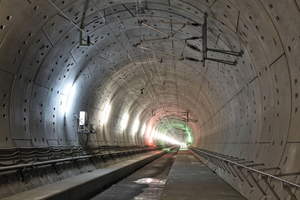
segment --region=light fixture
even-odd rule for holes
[[[104,124],[108,121],[109,115],[111,109],[111,105],[108,103],[107,103],[104,108],[102,114],[102,124]]]
[[[141,135],[144,135],[146,128],[146,124],[144,124],[141,130]]]
[[[126,112],[126,115],[125,113],[121,121],[121,127],[123,131],[125,128],[126,128],[129,117],[129,116]]]
[[[64,104],[64,109],[63,111],[67,114],[69,111],[72,105],[74,98],[74,97],[76,93],[76,87],[73,85],[74,86],[70,85],[69,85],[66,90],[67,91],[69,91],[67,100],[65,106]]]
[[[138,119],[136,119],[133,126],[133,133],[134,135],[137,131],[139,127],[139,123],[140,123]]]
[[[191,136],[188,136],[188,142],[191,143],[192,139],[191,140]]]

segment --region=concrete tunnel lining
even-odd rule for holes
[[[264,163],[266,167],[280,167],[280,173],[299,172],[297,156],[300,149],[299,118],[299,66],[298,61],[300,33],[299,1],[243,1],[179,0],[123,1],[77,0],[53,1],[54,7],[48,0],[34,1],[2,0],[0,4],[0,85],[1,97],[0,148],[23,147],[38,147],[84,145],[78,142],[77,121],[73,115],[82,110],[87,111],[90,123],[94,124],[98,134],[90,136],[89,145],[121,145],[125,146],[163,144],[160,140],[150,142],[145,133],[150,125],[157,130],[172,130],[169,137],[180,138],[181,134],[177,135],[172,123],[180,123],[189,127],[193,139],[192,146],[218,153],[234,156],[259,163]],[[157,52],[159,51],[174,55],[189,57],[201,60],[203,55],[175,40],[169,39],[146,41],[140,40],[163,38],[165,35],[139,24],[138,20],[158,21],[162,22],[203,23],[203,13],[208,12],[208,47],[226,50],[245,52],[242,57],[229,56],[209,51],[208,56],[213,58],[238,61],[236,67],[210,61],[203,68],[201,62],[196,62]],[[149,25],[182,41],[187,38],[202,35],[202,28],[189,25],[145,22]],[[229,176],[225,179],[242,194],[251,199],[260,198],[261,194],[257,191],[249,193],[251,189],[241,186]],[[91,39],[91,46],[79,46],[79,32],[77,27],[81,26],[83,33],[83,44],[89,35]],[[111,104],[111,109],[107,123],[102,124],[102,114],[106,104]],[[187,110],[196,123],[180,121],[185,115],[183,110]],[[128,123],[124,131],[121,126],[122,119],[127,113],[129,117]],[[201,49],[202,39],[187,41]],[[156,51],[144,50],[135,46],[139,43]],[[139,118],[139,128],[135,134],[133,125]],[[299,177],[293,176],[285,179],[297,182]],[[143,124],[148,125],[142,134]],[[155,116],[151,112],[157,108]],[[167,113],[174,114],[166,118]]]

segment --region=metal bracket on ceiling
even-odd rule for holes
[[[84,45],[82,36],[82,32],[83,26],[80,30],[79,28],[79,33],[80,31],[79,36],[79,45],[82,46],[90,46],[90,36],[87,36],[87,42],[86,40],[87,44],[86,42]]]
[[[138,21],[138,22],[140,26],[145,22],[152,23],[157,23],[172,24],[178,24],[183,25],[198,26],[202,26],[202,24],[196,23],[192,23],[186,22],[188,23],[177,22],[173,22],[157,21],[149,21],[145,19],[141,20]]]
[[[201,52],[201,51],[198,47],[198,46],[190,44],[186,42],[184,42],[176,38],[171,35],[157,29],[149,25],[144,23],[145,20],[141,21],[138,22],[140,23],[138,24],[143,25],[160,33],[167,36],[166,39],[172,39],[178,42],[183,44],[184,45],[185,45],[193,50],[198,51],[196,52]]]
[[[198,121],[199,120],[191,119],[189,117],[189,113],[187,109],[186,115],[187,113],[187,117],[186,121],[188,122],[197,123]]]
[[[157,50],[141,46],[140,43],[136,43],[138,44],[133,44],[133,47],[137,47],[142,49],[144,50],[148,50],[156,52],[167,55],[177,57],[179,57],[179,60],[184,60],[184,59],[195,62],[201,62],[200,60],[195,58],[189,57],[184,57],[174,54],[170,53]],[[162,63],[162,59],[161,61],[158,62]]]
[[[207,52],[209,51],[224,54],[228,55],[237,56],[241,57],[243,55],[243,51],[239,52],[235,51],[229,51],[225,50],[208,48],[207,45],[207,19],[208,15],[205,11],[204,16],[204,23],[202,27],[202,39],[203,37],[202,44],[202,48],[203,58],[202,63],[203,61],[203,67],[205,67],[205,61],[208,60],[225,64],[230,65],[234,65],[234,67],[237,63],[236,59],[235,61],[224,60],[211,58],[209,58],[207,56]]]

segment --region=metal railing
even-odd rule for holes
[[[98,146],[100,147],[91,148],[81,147],[73,149],[69,149],[65,151],[61,149],[43,148],[20,148],[4,149],[0,149],[0,172],[15,170],[22,170],[50,164],[55,167],[55,164],[78,160],[98,158],[101,157],[104,162],[106,162],[105,156],[110,156],[114,161],[115,159],[112,155],[122,156],[120,155],[126,156],[126,154],[137,153],[141,153],[147,151],[157,150],[163,148],[160,146],[156,147],[156,148],[148,146],[142,147],[134,147],[106,146]],[[17,164],[21,162],[24,164]],[[46,161],[40,161],[44,159]],[[29,152],[28,150],[33,150]]]
[[[245,161],[244,159],[240,159],[236,157],[232,157],[207,151],[192,147],[189,147],[190,150],[197,154],[206,159],[206,166],[209,162],[211,163],[229,174],[231,174],[235,177],[238,177],[241,182],[246,181],[252,189],[254,187],[249,179],[251,178],[256,186],[261,191],[264,196],[267,193],[263,189],[258,180],[254,177],[253,173],[257,173],[267,186],[276,199],[280,200],[280,198],[268,180],[269,179],[277,181],[281,184],[281,188],[284,189],[293,200],[297,200],[296,196],[291,190],[291,188],[296,188],[296,191],[300,186],[297,184],[278,177],[281,176],[300,175],[300,172],[293,173],[274,175],[269,174],[263,171],[272,170],[276,170],[281,169],[277,167],[275,168],[270,168],[259,170],[250,167],[259,166],[265,164],[255,164],[251,161]],[[248,165],[244,165],[247,163],[252,163],[254,164]],[[249,174],[249,178],[245,175]],[[246,174],[242,171],[245,170]]]

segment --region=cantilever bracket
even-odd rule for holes
[[[97,134],[96,130],[93,128],[92,127],[92,131],[90,131],[83,123],[83,126],[86,131],[87,132],[79,132],[77,133],[89,134],[93,133],[91,134]],[[74,115],[78,120],[82,122],[78,115],[74,114]]]
[[[80,39],[79,37],[79,42],[80,46],[90,46],[90,36],[87,36],[87,43],[85,44],[83,44],[82,40],[83,42],[82,34],[82,30],[84,28],[79,29],[80,34],[79,35]]]
[[[208,51],[225,54],[228,55],[236,56],[240,56],[240,58],[243,54],[243,51],[239,52],[235,51],[229,51],[225,50],[208,48],[207,45],[207,19],[208,15],[205,11],[204,16],[204,22],[202,28],[202,43],[203,63],[203,67],[205,67],[205,61],[208,60],[225,64],[230,65],[234,65],[234,67],[237,63],[236,59],[235,61],[224,60],[211,58],[209,58],[207,57],[207,53]]]

